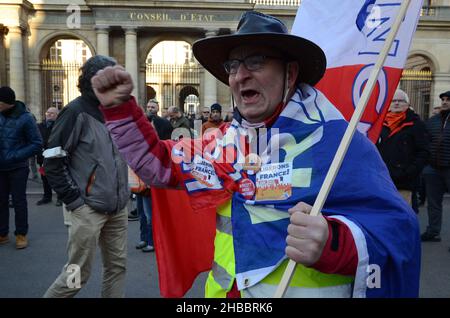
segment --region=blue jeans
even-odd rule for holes
[[[426,231],[431,234],[438,235],[440,234],[442,222],[443,196],[445,192],[449,191],[450,187],[450,168],[446,169],[436,169],[430,166],[426,166],[423,171],[423,176],[425,180],[427,194],[428,206],[428,212],[429,224]]]
[[[29,170],[28,166],[23,168],[20,168],[9,171],[0,171],[0,236],[6,236],[9,232],[9,208],[8,204],[9,198],[9,194],[11,194],[15,213],[15,225],[16,229],[14,233],[16,235],[26,235],[28,231],[28,215],[26,191]]]
[[[151,214],[152,212],[151,201],[151,197],[149,196],[136,195],[136,203],[138,214],[140,217],[140,240],[145,242],[149,245],[153,246],[152,227],[152,218]]]

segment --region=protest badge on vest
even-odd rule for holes
[[[209,161],[197,155],[196,155],[191,166],[191,175],[200,183],[210,188],[220,184],[219,180],[215,172],[213,164]]]
[[[245,178],[241,180],[238,185],[239,187],[238,192],[247,200],[251,200],[253,197],[255,193],[255,185],[252,180],[248,179],[249,178]]]
[[[256,175],[256,195],[255,200],[259,201],[278,200],[285,200],[292,195],[292,178],[293,170],[291,162],[287,162],[283,163],[276,163],[263,165],[260,170]]]

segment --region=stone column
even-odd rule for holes
[[[137,35],[136,28],[126,28],[125,31],[125,66],[126,70],[130,73],[133,80],[133,84],[134,86],[132,94],[139,101],[139,92],[138,69],[138,65],[137,42]]]
[[[147,94],[146,83],[146,68],[145,63],[144,65],[140,65],[138,66],[139,72],[139,76],[138,74],[140,86],[139,87],[139,91],[141,95],[141,99],[139,100],[143,106],[145,106],[147,102],[147,97],[146,92]]]
[[[96,27],[97,41],[97,54],[108,56],[109,56],[109,28],[107,27]]]
[[[217,102],[217,81],[215,77],[209,72],[205,69],[204,76],[204,94],[203,103],[202,107],[208,107]],[[213,30],[210,30],[205,33],[206,38],[217,35],[217,31]]]
[[[0,61],[5,61],[5,53],[4,40],[6,36],[7,29],[4,25],[0,23]],[[5,62],[1,63],[0,64],[0,86],[5,86],[7,82],[6,77],[6,67]]]
[[[41,67],[40,63],[34,63],[30,62],[28,65],[29,78],[28,79],[28,101],[27,105],[35,116],[39,123],[44,117],[43,111],[48,107],[52,105],[42,105],[42,85],[41,72],[40,67]]]
[[[25,101],[26,96],[25,93],[24,58],[23,50],[22,33],[22,29],[17,26],[13,27],[8,27],[9,31],[7,36],[9,40],[9,86],[14,90],[16,95],[16,99],[26,102]]]

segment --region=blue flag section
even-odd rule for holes
[[[355,279],[353,295],[359,297],[417,297],[419,289],[420,253],[419,225],[415,214],[398,193],[390,178],[386,167],[373,144],[362,133],[356,132],[327,200],[322,211],[323,215],[336,217],[347,225],[351,231],[355,240],[358,252],[358,267]],[[289,223],[289,214],[287,210],[302,201],[313,205],[346,128],[348,124],[322,94],[314,88],[304,85],[297,93],[274,124],[272,128],[278,128],[279,148],[279,162],[292,162],[292,187],[290,196],[282,200],[247,200],[238,192],[234,193],[232,201],[232,223],[235,252],[237,278],[253,276],[253,285],[272,272],[286,257],[285,253],[287,230]],[[258,185],[257,175],[247,176]]]

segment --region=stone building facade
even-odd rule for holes
[[[49,57],[50,48],[60,39],[77,39],[83,41],[92,54],[103,54],[112,56],[131,73],[136,85],[134,94],[142,106],[154,91],[147,79],[149,53],[154,46],[162,41],[172,40],[183,41],[191,45],[199,39],[220,34],[228,34],[235,30],[240,16],[244,11],[254,9],[280,17],[290,28],[301,0],[212,0],[196,1],[170,0],[160,1],[138,0],[131,1],[115,0],[0,0],[0,85],[10,85],[16,92],[17,98],[25,101],[37,118],[42,118],[48,105],[47,98],[48,84],[43,75],[45,66],[43,61]],[[430,105],[425,111],[431,112],[430,107],[439,103],[438,97],[439,93],[450,89],[450,0],[426,0],[410,52],[407,67],[413,70],[426,71],[429,76],[428,101]],[[200,106],[208,106],[215,102],[220,102],[226,108],[232,106],[228,87],[217,81],[207,71],[195,64],[188,72],[196,71],[197,76],[171,84],[176,95],[172,102],[181,107],[185,97],[190,94],[197,95]],[[50,91],[60,89],[56,84]],[[162,105],[166,108],[172,105]]]

